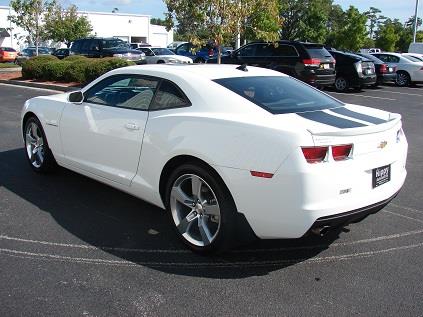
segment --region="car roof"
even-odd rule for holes
[[[260,76],[288,76],[279,72],[264,68],[249,66],[246,67],[248,71],[244,71],[237,69],[241,65],[223,64],[225,65],[213,64],[146,64],[148,65],[129,66],[112,71],[116,74],[123,73],[121,74],[129,73],[138,74],[136,73],[161,76],[164,74],[175,75],[183,78],[185,75],[198,77],[199,78],[212,80],[220,78],[245,77]]]

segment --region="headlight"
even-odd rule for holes
[[[123,56],[123,54],[113,54],[113,58],[114,57],[122,58]]]

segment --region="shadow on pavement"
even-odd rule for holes
[[[16,149],[0,153],[0,185],[45,212],[49,213],[60,226],[86,243],[126,261],[173,274],[214,278],[238,278],[267,274],[272,271],[287,267],[314,257],[329,246],[338,236],[338,232],[331,232],[322,238],[315,236],[292,240],[257,241],[247,246],[223,254],[210,257],[200,256],[189,251],[185,247],[178,239],[164,211],[141,200],[85,177],[62,168],[50,175],[40,175],[33,172],[26,161],[24,149]],[[37,220],[35,215],[33,224],[37,226]],[[37,230],[48,230],[48,228],[38,228]],[[65,241],[50,241],[55,242],[69,243]],[[30,239],[35,237],[20,237]]]

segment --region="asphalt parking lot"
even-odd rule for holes
[[[166,316],[170,315],[233,316],[423,316],[423,132],[423,87],[401,88],[390,86],[345,94],[329,93],[346,102],[375,107],[402,114],[409,143],[408,176],[405,186],[396,199],[382,211],[360,223],[350,225],[339,232],[332,232],[323,238],[311,237],[290,241],[259,241],[221,256],[203,257],[191,253],[177,240],[163,211],[142,201],[82,176],[63,169],[52,175],[35,175],[27,164],[20,136],[20,110],[25,100],[34,96],[51,94],[51,91],[0,85],[0,316]]]

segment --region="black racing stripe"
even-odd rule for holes
[[[304,118],[314,121],[339,128],[353,128],[367,126],[367,125],[335,116],[326,113],[322,111],[313,111],[315,112],[310,112],[298,113],[296,114]]]
[[[379,118],[364,114],[350,110],[344,107],[339,107],[341,108],[330,109],[330,111],[356,119],[357,119],[371,123],[375,124],[379,124],[387,122],[388,121]]]

